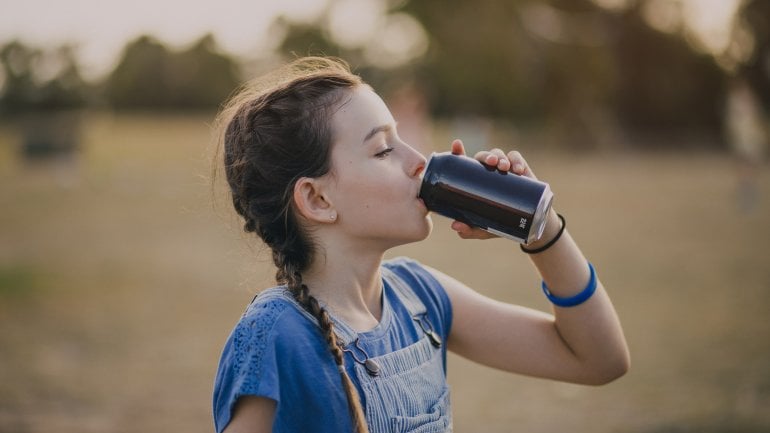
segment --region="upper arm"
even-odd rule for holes
[[[445,289],[451,301],[453,312],[453,322],[448,342],[448,348],[461,356],[488,366],[516,373],[569,381],[580,375],[580,366],[576,358],[559,334],[555,325],[553,316],[539,311],[494,300],[480,294],[453,278],[432,268],[427,268]]]
[[[241,318],[225,344],[216,374],[213,396],[213,411],[216,430],[221,433],[231,422],[238,406],[251,399],[244,396],[259,396],[275,401],[280,400],[279,373],[279,335],[275,331],[277,323],[290,323],[291,316],[282,313],[289,308],[283,302],[269,301],[254,303]]]
[[[238,399],[235,407],[233,416],[230,422],[224,430],[224,433],[267,433],[271,432],[276,408],[276,402],[269,398],[253,396],[243,396]]]

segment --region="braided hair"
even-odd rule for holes
[[[224,156],[224,167],[235,210],[244,219],[244,231],[256,233],[271,250],[278,283],[286,285],[299,304],[315,317],[339,371],[356,433],[369,433],[358,393],[344,367],[343,352],[337,340],[332,319],[302,281],[302,273],[311,263],[315,249],[309,234],[299,223],[293,208],[292,195],[295,184],[302,177],[317,178],[329,172],[332,139],[331,116],[350,90],[363,83],[341,59],[309,57],[296,60],[271,74],[246,85],[228,103],[219,115],[218,122],[223,133],[221,139]]]

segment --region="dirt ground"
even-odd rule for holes
[[[76,158],[51,162],[24,163],[18,155],[19,134],[8,125],[0,126],[0,432],[212,432],[211,397],[213,377],[223,342],[256,290],[273,284],[269,255],[255,242],[242,234],[225,196],[210,183],[210,117],[101,116],[90,115],[82,127],[82,146]],[[632,369],[624,378],[603,387],[585,387],[510,375],[451,356],[448,368],[452,394],[455,431],[464,433],[543,432],[568,431],[572,433],[757,432],[770,430],[770,171],[765,166],[755,177],[755,202],[741,204],[735,167],[728,156],[716,154],[558,154],[531,149],[525,156],[556,193],[556,208],[567,217],[570,230],[592,262],[616,304],[632,351]],[[435,216],[435,231],[427,241],[395,249],[390,255],[408,255],[451,274],[492,297],[547,310],[534,269],[511,241],[462,241],[451,232],[445,219]]]

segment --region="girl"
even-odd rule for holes
[[[251,302],[226,343],[217,373],[214,394],[214,418],[217,432],[444,432],[452,429],[446,374],[446,349],[491,367],[520,374],[587,384],[604,384],[626,373],[629,362],[628,351],[615,311],[593,268],[565,230],[565,220],[552,210],[540,241],[523,247],[542,276],[546,295],[556,304],[553,316],[489,299],[442,272],[405,258],[382,262],[385,252],[392,247],[425,239],[432,229],[431,217],[418,195],[425,158],[398,137],[395,120],[381,98],[340,60],[304,57],[263,79],[260,86],[247,86],[220,115],[223,132],[224,165],[235,209],[245,221],[244,230],[256,233],[272,251],[279,286],[264,291]],[[535,178],[521,154],[494,150],[477,154],[476,159],[497,169]],[[488,238],[492,235],[456,221],[451,226],[464,239]],[[459,139],[450,146],[454,154],[465,154]]]

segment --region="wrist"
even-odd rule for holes
[[[547,217],[546,225],[541,236],[538,240],[528,244],[521,244],[520,246],[523,252],[530,254],[535,254],[544,251],[549,248],[558,241],[566,227],[566,222],[562,216],[557,213],[554,209],[551,209]]]

